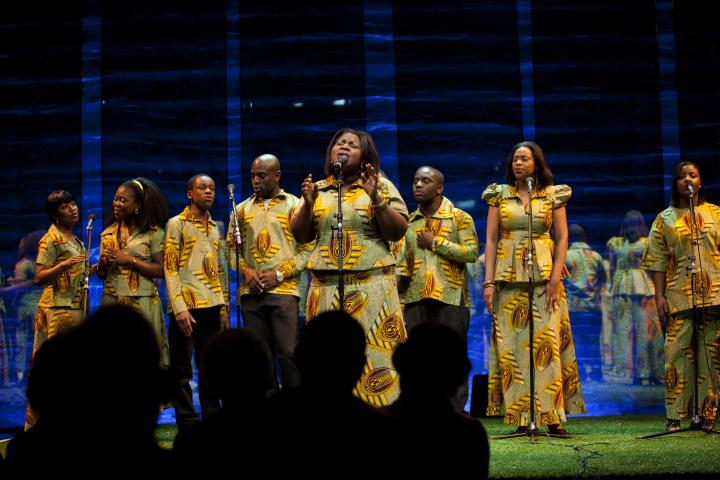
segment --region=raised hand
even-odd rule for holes
[[[362,180],[363,188],[367,194],[370,198],[373,204],[378,204],[378,184],[379,178],[377,173],[371,163],[366,163],[363,168],[361,172],[361,176]]]
[[[314,203],[318,196],[318,188],[317,184],[313,182],[312,175],[313,174],[309,174],[304,180],[301,186],[301,192],[304,199],[306,203],[310,206],[314,205]]]

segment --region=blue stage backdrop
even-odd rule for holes
[[[6,199],[0,213],[0,263],[4,278],[12,275],[19,239],[32,230],[48,228],[43,199],[54,189],[67,189],[79,199],[83,219],[95,212],[104,228],[115,188],[126,179],[143,176],[154,180],[164,192],[174,215],[186,205],[185,182],[193,174],[203,172],[215,178],[219,193],[211,215],[226,222],[228,216],[227,183],[236,183],[238,202],[250,193],[247,171],[254,157],[274,152],[282,161],[282,187],[295,194],[308,172],[321,179],[326,146],[336,128],[349,126],[370,131],[377,140],[386,174],[396,184],[412,209],[411,180],[418,166],[433,165],[445,174],[445,194],[474,217],[480,240],[484,241],[486,208],[479,195],[488,184],[503,181],[506,155],[513,143],[533,139],[543,147],[557,183],[572,185],[574,194],[568,208],[568,222],[584,225],[592,245],[602,253],[608,237],[616,235],[626,210],[639,209],[649,222],[669,203],[668,178],[678,160],[692,160],[701,166],[711,202],[720,200],[720,98],[716,80],[720,72],[720,30],[701,2],[662,0],[605,1],[595,0],[513,0],[426,2],[375,0],[339,2],[243,2],[239,0],[98,2],[90,0],[38,6],[24,3],[3,11],[0,45],[2,75],[0,149],[4,174],[0,180]],[[627,390],[601,384],[599,374],[600,313],[572,318],[590,414],[662,410],[662,388],[655,388],[640,405],[627,404]],[[6,385],[0,388],[0,428],[22,422],[24,382],[16,374],[24,368],[14,362],[20,342],[33,342],[14,317],[15,299],[6,293],[3,314]],[[486,371],[489,326],[476,285],[469,345],[475,373]],[[92,280],[93,303],[98,304],[101,285]],[[93,239],[93,257],[97,256],[99,225]]]

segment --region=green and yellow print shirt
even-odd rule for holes
[[[610,265],[614,270],[609,293],[613,295],[631,295],[654,296],[655,290],[650,275],[641,268],[644,254],[648,244],[648,237],[642,237],[632,243],[628,239],[617,236],[608,240],[607,244],[608,250],[614,259],[615,265]]]
[[[693,223],[688,209],[669,207],[660,213],[653,222],[641,268],[666,273],[666,297],[671,315],[692,308],[692,295],[690,267],[691,243]],[[720,207],[706,202],[694,208],[700,244],[698,249],[701,257],[696,259],[697,275],[696,297],[698,306],[703,307],[720,305]],[[698,268],[701,264],[703,270],[701,275]]]
[[[437,211],[429,218],[424,217],[419,208],[410,215],[408,229],[404,237],[404,254],[398,265],[398,275],[410,277],[408,289],[401,295],[402,304],[408,304],[427,298],[434,299],[450,305],[469,306],[467,263],[474,263],[478,257],[478,242],[473,219],[469,214],[455,207],[449,199],[444,196]],[[432,250],[421,248],[417,245],[417,233],[428,229],[435,237]]]
[[[584,242],[573,242],[568,249],[565,264],[569,273],[565,286],[569,311],[599,311],[603,285],[602,280],[605,276],[603,260],[601,255]]]
[[[300,296],[300,273],[304,270],[314,243],[298,244],[290,232],[289,219],[300,201],[294,195],[281,191],[266,203],[263,199],[253,195],[238,205],[236,211],[241,227],[240,271],[247,267],[260,271],[267,270],[277,270],[283,274],[284,280],[275,288],[266,292],[270,293]],[[235,252],[234,218],[231,219],[227,237],[231,267],[235,270]],[[241,295],[253,293],[247,283],[242,284]]]
[[[108,249],[120,250],[125,253],[144,262],[152,262],[152,256],[164,250],[165,232],[160,228],[154,228],[148,231],[140,233],[137,227],[124,244],[118,244],[118,223],[114,223],[101,233],[100,251],[101,255]],[[120,266],[112,263],[104,282],[104,294],[119,297],[145,297],[157,295],[157,290],[153,279],[146,277],[130,266]]]
[[[39,306],[47,307],[81,308],[82,291],[84,278],[84,262],[74,264],[70,269],[62,272],[51,284],[46,285],[40,299]],[[73,256],[80,255],[86,255],[86,251],[82,242],[75,235],[69,243],[63,236],[61,232],[55,225],[51,225],[47,232],[39,242],[36,264],[51,268]]]
[[[396,265],[396,261],[390,249],[389,244],[382,236],[378,228],[370,198],[363,189],[361,180],[357,179],[343,196],[343,227],[344,234],[343,245],[343,269],[350,271],[362,271]],[[307,266],[309,270],[333,271],[337,269],[338,259],[338,249],[337,238],[333,229],[337,224],[337,201],[338,189],[333,176],[318,182],[319,195],[313,207],[313,226],[316,233],[315,245],[309,256]],[[378,190],[388,203],[387,208],[392,208],[407,219],[408,215],[407,208],[397,189],[389,180],[381,177],[378,181]],[[299,207],[303,204],[304,199],[300,199]]]
[[[224,306],[226,312],[228,303],[227,264],[226,260],[227,248],[225,241],[221,239],[215,222],[209,217],[207,231],[203,222],[192,214],[188,206],[181,214],[169,220],[166,228],[164,270],[168,293],[169,309],[176,314],[192,309],[208,308],[220,305]]]
[[[528,282],[529,278],[523,262],[527,252],[528,240],[527,225],[528,221],[526,212],[515,186],[493,183],[486,188],[481,197],[491,206],[498,207],[500,226],[500,237],[498,242],[494,280],[498,282]],[[536,190],[531,200],[533,216],[532,220],[533,242],[535,253],[533,260],[534,279],[536,282],[549,280],[552,272],[554,249],[554,243],[549,233],[553,223],[553,210],[565,206],[573,193],[568,185],[555,185]]]

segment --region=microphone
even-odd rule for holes
[[[337,161],[332,164],[332,166],[333,170],[338,171],[342,169],[342,165],[341,162]]]
[[[525,178],[527,184],[528,190],[533,190],[534,186],[534,181],[532,177],[531,176],[527,176],[526,179]]]
[[[241,241],[241,236],[239,227],[239,223],[237,217],[236,205],[234,197],[235,184],[228,184],[227,189],[229,193],[229,198],[231,202],[231,206],[232,210],[231,217],[233,225],[234,234],[236,242],[236,248],[240,245]]]
[[[685,183],[686,188],[690,196],[694,195],[694,189],[691,181],[690,180],[686,180]]]
[[[88,230],[92,230],[93,224],[96,219],[96,215],[94,214],[90,214],[88,217],[88,221],[86,229]]]

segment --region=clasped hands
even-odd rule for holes
[[[272,269],[260,271],[247,267],[243,269],[243,274],[246,284],[256,293],[263,293],[264,291],[271,290],[278,286],[280,284],[277,280],[276,270]]]

